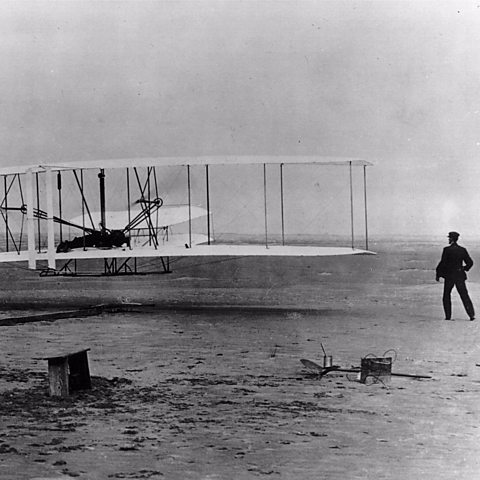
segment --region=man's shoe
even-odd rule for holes
[[[470,316],[470,321],[474,321],[475,319],[475,318],[473,315],[471,318]]]
[[[449,321],[452,319],[450,318],[445,318],[445,320]]]

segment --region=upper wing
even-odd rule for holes
[[[34,172],[42,172],[48,167],[55,171],[89,169],[116,169],[123,168],[164,166],[225,165],[253,165],[272,164],[276,165],[301,164],[337,165],[370,166],[371,163],[360,158],[321,156],[198,156],[194,157],[162,157],[140,158],[111,159],[70,162],[57,162],[0,168],[0,175],[22,174],[30,170]]]

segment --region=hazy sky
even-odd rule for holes
[[[281,155],[326,155],[363,157],[376,165],[369,170],[369,213],[371,234],[441,234],[457,228],[465,238],[480,236],[480,2],[434,1],[201,1],[70,1],[0,2],[0,48],[2,64],[0,75],[0,164],[35,163],[42,161],[174,155],[244,154]]]

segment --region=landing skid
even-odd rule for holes
[[[150,272],[143,272],[139,270],[137,263],[137,258],[133,257],[124,259],[110,258],[112,259],[105,258],[103,272],[81,272],[78,268],[78,263],[76,259],[68,260],[60,269],[45,268],[40,271],[40,277],[59,276],[67,276],[71,277],[88,276],[92,276],[96,277],[103,276],[117,276],[136,275],[161,274],[172,273],[170,266],[170,257],[159,257],[160,259],[162,269],[160,271]]]

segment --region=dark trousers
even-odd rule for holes
[[[473,318],[475,314],[473,305],[468,293],[464,278],[447,277],[444,282],[443,301],[443,305],[446,319],[451,319],[451,293],[454,286],[455,286],[459,294],[465,309],[469,317]]]

